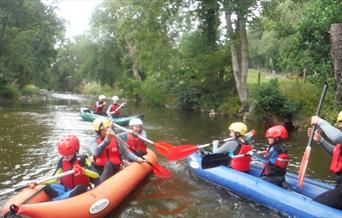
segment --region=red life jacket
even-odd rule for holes
[[[127,145],[128,143],[128,148],[133,152],[139,154],[146,154],[147,152],[145,143],[138,137],[136,137],[132,134],[128,134]]]
[[[102,103],[104,103],[100,101],[98,102],[102,104],[99,104],[102,106],[97,106],[97,104],[94,105],[94,111],[97,113],[99,113],[103,111],[103,107],[104,108]]]
[[[78,185],[82,184],[83,185],[88,186],[89,184],[89,177],[85,175],[81,175],[75,176],[74,174],[70,174],[72,175],[65,176],[61,178],[61,183],[66,187],[70,189],[72,189]],[[71,163],[68,161],[63,160],[62,165],[62,170],[63,172],[67,171],[72,170],[75,165],[78,164],[82,166],[85,164],[81,163],[79,156],[73,163]]]
[[[239,171],[248,172],[250,169],[251,156],[248,155],[243,157],[233,158],[231,161],[231,167]],[[244,154],[248,153],[247,152],[252,150],[252,146],[248,144],[241,144],[241,147],[238,154],[237,155]]]
[[[110,112],[113,112],[121,105],[117,104],[112,103],[111,106]],[[114,114],[111,115],[120,115],[120,113],[118,109]]]
[[[93,158],[95,158],[95,162],[97,166],[103,166],[109,161],[115,165],[120,165],[121,163],[120,155],[118,146],[116,140],[112,138],[110,141],[110,142],[102,152],[98,155]],[[98,137],[96,140],[97,144],[101,144],[103,140],[102,141],[101,137]]]
[[[342,145],[341,144],[337,144],[334,148],[332,156],[332,159],[330,165],[330,171],[333,173],[337,173],[341,171],[342,169],[342,160],[341,149]]]

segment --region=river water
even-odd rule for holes
[[[81,144],[81,153],[89,153],[89,142],[93,139],[94,135],[90,122],[82,121],[79,115],[80,106],[90,106],[95,99],[85,98],[81,96],[65,94],[55,94],[44,98],[39,101],[29,102],[0,103],[0,166],[0,192],[10,188],[25,184],[29,181],[51,174],[59,158],[55,146],[60,136],[70,133],[74,133],[79,137]],[[284,217],[272,210],[240,197],[226,190],[203,181],[191,174],[185,160],[170,162],[161,156],[159,156],[160,163],[172,171],[174,175],[171,180],[164,180],[151,175],[124,200],[108,217],[231,217]],[[133,102],[129,102],[127,107],[123,109],[123,114],[144,114],[144,127],[151,141],[166,141],[174,145],[189,144],[204,144],[216,139],[227,138],[227,124],[239,120],[220,116],[211,119],[206,113],[172,110],[164,108],[145,106],[135,106]],[[306,174],[324,181],[333,183],[334,177],[328,172],[329,158],[317,145],[314,144]],[[307,138],[305,132],[293,132],[287,143],[291,157],[290,171],[297,171],[307,143]],[[266,142],[263,136],[264,130],[261,122],[247,122],[250,129],[254,129],[258,132],[255,141],[255,149],[262,149]],[[10,195],[0,196],[0,205],[4,204]]]

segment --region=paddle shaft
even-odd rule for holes
[[[312,128],[310,136],[303,156],[302,159],[298,174],[298,183],[299,189],[301,189],[304,181],[304,176],[306,171],[310,156],[311,150],[311,145],[316,129],[316,125],[312,125]],[[327,88],[327,84],[324,84],[323,90],[321,95],[317,110],[315,115],[318,116],[319,116],[324,98],[326,93]]]
[[[57,179],[68,175],[74,174],[76,172],[73,170],[69,170],[71,171],[66,171],[66,172],[49,177],[45,178],[42,179],[37,181],[38,182],[33,182],[36,184],[41,184],[47,182],[51,180]],[[29,187],[30,184],[26,184],[28,185],[24,185],[17,188],[13,188],[8,190],[1,193],[0,192],[0,196],[3,195],[8,194],[12,192],[18,191],[23,189]]]
[[[133,134],[139,138],[151,144],[154,144],[154,142],[140,135],[133,132],[132,134]],[[130,130],[117,124],[114,122],[113,121],[113,125],[119,129],[120,129],[128,133],[131,132]]]
[[[213,142],[209,143],[197,146],[197,147],[201,149],[201,148],[208,147],[213,144],[211,143]],[[232,139],[233,138],[225,138],[227,139],[220,140],[219,143],[226,142]]]
[[[320,115],[318,114],[320,114],[323,102],[326,92],[327,88],[327,84],[324,84],[323,90],[321,95],[318,107],[315,115],[318,116]],[[307,146],[311,146],[312,141],[317,127],[315,126],[317,125],[312,125],[312,129],[308,142]]]

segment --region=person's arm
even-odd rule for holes
[[[322,136],[319,142],[319,144],[328,154],[332,155],[333,151],[335,146],[331,144],[325,140],[324,140]]]
[[[122,159],[125,159],[130,161],[141,162],[143,159],[140,157],[136,155],[132,152],[130,152],[126,145],[126,143],[119,138],[118,139],[118,145],[119,151],[122,157]]]
[[[108,137],[107,137],[101,142],[103,143],[97,144],[96,139],[94,140],[93,141],[90,145],[90,150],[92,154],[96,156],[102,153],[103,150],[107,147],[110,142],[111,139]]]
[[[341,131],[337,128],[336,128],[326,121],[322,119],[321,118],[317,124],[317,125],[332,142],[336,144],[342,144],[342,131]]]
[[[239,145],[237,141],[235,140],[230,140],[232,141],[228,141],[218,148],[216,149],[214,146],[213,153],[226,153],[233,152],[237,149]]]
[[[119,133],[115,135],[121,138],[120,139],[126,142],[127,142],[128,138],[128,133],[126,132],[121,132],[123,133]]]
[[[111,104],[110,104],[107,109],[106,113],[109,115],[111,114]]]

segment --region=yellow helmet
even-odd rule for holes
[[[247,127],[244,123],[240,122],[235,122],[231,124],[228,129],[231,131],[238,133],[241,135],[245,135],[247,132]]]
[[[337,122],[338,122],[342,121],[342,111],[338,114],[337,118]]]
[[[103,128],[108,128],[112,126],[112,121],[106,118],[98,117],[100,118],[97,118],[93,121],[92,126],[93,124],[93,128],[95,131],[99,131]]]

